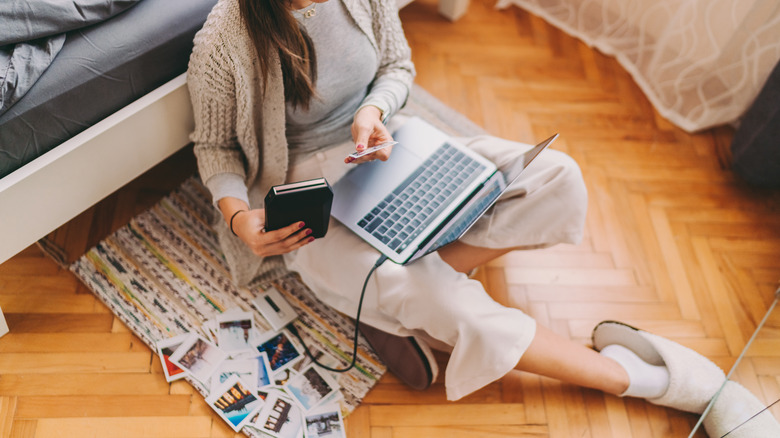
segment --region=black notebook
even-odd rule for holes
[[[319,238],[325,236],[328,226],[333,197],[333,193],[330,186],[325,178],[317,179],[273,186],[265,197],[266,230],[270,231],[285,227],[299,221],[304,221],[306,228],[313,229],[312,237]]]

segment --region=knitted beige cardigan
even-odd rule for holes
[[[205,181],[219,173],[234,173],[243,177],[247,187],[253,187],[249,200],[252,208],[260,208],[263,204],[262,196],[274,185],[283,183],[287,174],[288,150],[285,135],[285,103],[281,67],[277,52],[267,53],[270,69],[265,89],[254,47],[240,15],[237,0],[220,0],[209,15],[202,29],[196,34],[188,71],[188,85],[194,112],[195,128],[191,136],[201,179]],[[366,34],[377,53],[378,69],[374,84],[388,80],[400,81],[410,89],[415,75],[408,44],[404,36],[394,0],[329,0],[343,1],[359,28]],[[254,255],[242,241],[232,235],[220,216],[214,225],[234,281],[243,286],[260,275],[282,267],[280,257],[263,259]],[[388,103],[388,112],[398,111]]]

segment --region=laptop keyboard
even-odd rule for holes
[[[471,183],[485,167],[480,163],[447,143],[440,146],[425,162],[392,192],[359,221],[358,225],[398,253],[402,252],[437,216],[459,194],[459,189]]]
[[[468,211],[459,218],[456,223],[452,223],[448,232],[440,237],[431,247],[438,248],[452,242],[460,237],[491,204],[496,199],[499,197],[502,191],[501,186],[494,182],[493,186],[490,190],[483,194],[481,198],[468,207]]]

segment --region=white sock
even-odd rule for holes
[[[613,344],[605,347],[599,353],[614,360],[624,368],[629,377],[629,387],[621,396],[628,396],[640,398],[656,398],[662,396],[667,390],[669,383],[669,373],[666,366],[658,366],[652,365],[644,361],[632,351],[620,345]]]

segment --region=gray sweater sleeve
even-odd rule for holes
[[[376,37],[380,52],[380,63],[375,80],[369,92],[360,107],[373,104],[382,110],[384,121],[401,109],[405,104],[409,95],[416,72],[411,59],[411,51],[405,37],[399,16],[396,2],[392,0],[379,0],[372,4],[377,8],[376,15],[382,18],[373,22],[374,33]]]
[[[405,103],[409,94],[409,88],[403,83],[391,78],[383,78],[379,77],[374,83],[369,93],[363,101],[360,108],[370,105],[375,106],[381,110],[383,114],[383,122],[386,122],[389,117],[397,112]]]
[[[204,182],[212,195],[213,203],[218,210],[218,201],[226,197],[232,197],[242,200],[251,206],[248,199],[248,192],[242,176],[234,173],[217,173]]]

